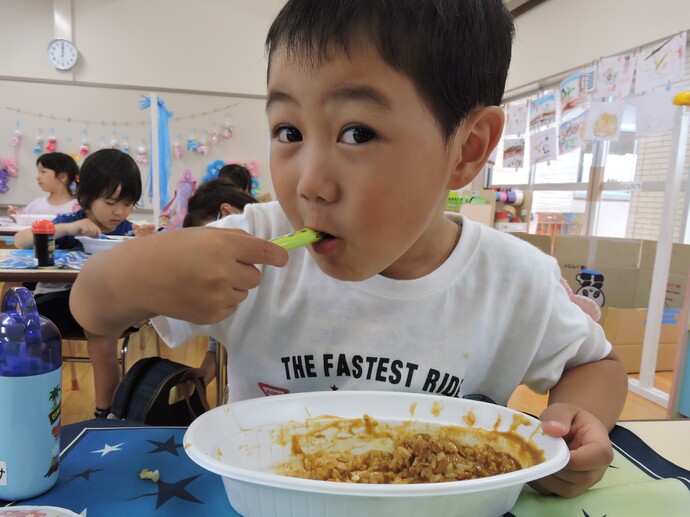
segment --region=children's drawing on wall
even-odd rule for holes
[[[587,112],[585,112],[574,118],[565,121],[560,124],[558,134],[558,154],[562,155],[581,148],[584,143],[585,129],[587,116]]]
[[[637,138],[643,138],[671,131],[673,128],[676,112],[679,108],[673,104],[673,99],[676,94],[686,89],[679,85],[677,85],[668,90],[664,89],[660,89],[642,96],[638,97],[634,100],[636,125],[636,134]]]
[[[618,99],[625,97],[630,93],[635,70],[636,58],[636,54],[626,54],[624,55],[614,56],[602,58],[597,65],[595,96],[598,98],[611,97]]]
[[[592,88],[594,71],[590,67],[577,72],[564,79],[560,84],[561,117],[566,118],[570,116],[575,116],[586,108],[589,93]]]
[[[528,104],[527,100],[522,102],[509,103],[506,109],[506,124],[504,132],[505,135],[522,135],[526,132],[528,111]]]
[[[531,164],[536,164],[542,162],[548,162],[556,158],[557,134],[555,128],[551,128],[532,135],[531,138],[530,158]]]
[[[524,164],[525,146],[525,138],[504,138],[503,161],[503,167],[506,168],[516,168],[514,169],[522,168]]]
[[[660,42],[647,47],[638,53],[635,84],[635,92],[639,94],[672,83],[681,79],[684,71],[686,42],[686,31]]]
[[[556,95],[552,91],[551,93],[547,93],[530,102],[530,112],[529,114],[530,120],[529,124],[530,132],[540,128],[554,123],[556,118]]]
[[[585,269],[581,269],[580,273],[576,275],[576,279],[580,286],[575,294],[587,297],[595,301],[599,307],[603,307],[605,303],[605,297],[603,289],[604,281],[604,276],[598,271]]]
[[[623,100],[619,102],[592,102],[590,106],[586,127],[585,136],[585,140],[592,140],[596,139],[617,141],[620,133],[620,128],[625,110],[626,104]]]

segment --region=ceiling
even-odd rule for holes
[[[223,0],[228,4],[237,10],[250,14],[270,19],[274,18],[282,6],[284,5],[286,0]],[[505,0],[506,5],[515,17],[519,16],[547,0]]]

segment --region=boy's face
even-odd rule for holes
[[[134,202],[126,200],[117,200],[121,189],[119,186],[110,198],[99,197],[93,201],[89,210],[87,210],[87,214],[90,220],[99,226],[100,229],[105,233],[111,232],[129,216],[134,207]]]
[[[361,280],[379,273],[392,278],[405,279],[418,278],[436,269],[447,258],[454,245],[458,227],[443,216],[449,181],[457,158],[446,143],[436,122],[409,79],[386,64],[375,49],[367,45],[352,49],[349,58],[339,55],[313,67],[286,57],[280,48],[272,55],[269,73],[267,111],[271,137],[270,158],[273,183],[277,196],[293,227],[298,229],[306,226],[333,236],[311,246],[311,252],[322,270],[333,277],[345,280]]]

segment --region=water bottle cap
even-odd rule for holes
[[[32,227],[32,234],[55,234],[55,225],[51,221],[42,219],[33,222]]]
[[[23,287],[9,289],[4,295],[1,306],[0,319],[0,377],[19,377],[37,375],[50,372],[60,368],[62,363],[61,350],[61,337],[57,328],[50,320],[39,315],[35,302],[30,292]]]

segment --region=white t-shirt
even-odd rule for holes
[[[201,326],[161,316],[153,320],[157,331],[169,345],[176,346],[195,335],[210,335],[228,348],[229,401],[282,393],[346,389],[426,392],[458,397],[488,398],[504,406],[517,386],[523,383],[540,393],[549,390],[559,379],[564,369],[603,358],[612,350],[600,326],[571,302],[559,282],[561,272],[555,260],[515,237],[463,218],[463,230],[457,247],[443,265],[431,273],[415,280],[395,280],[378,275],[361,282],[344,282],[329,277],[320,270],[305,247],[291,251],[287,267],[262,266],[262,280],[232,316],[216,324]],[[240,228],[256,236],[269,239],[292,231],[278,203],[248,204],[243,214],[222,219],[212,226]]]
[[[70,200],[69,202],[58,205],[53,205],[48,203],[47,196],[42,196],[33,200],[21,209],[20,213],[25,214],[38,214],[36,215],[45,214],[58,215],[66,213],[71,213],[75,211],[75,206],[78,210],[78,203],[76,199]]]

